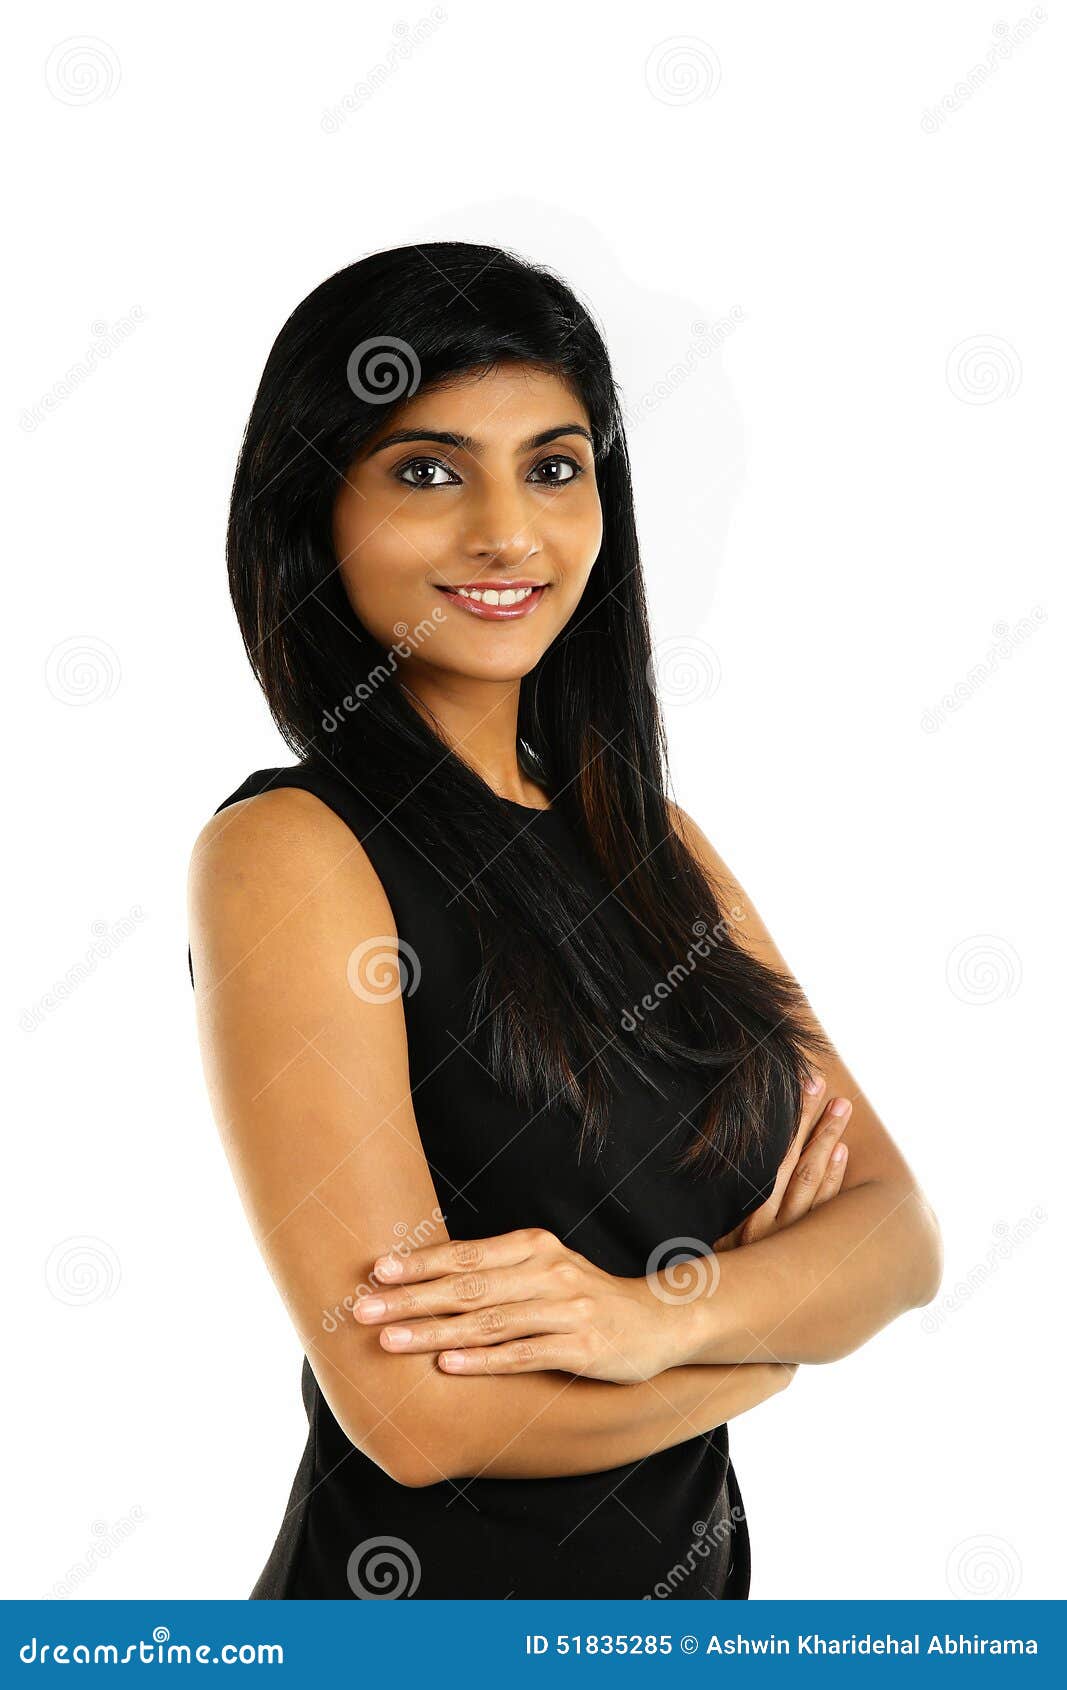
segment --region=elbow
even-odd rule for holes
[[[388,1435],[384,1437],[377,1434],[369,1440],[365,1438],[358,1443],[346,1432],[349,1440],[391,1480],[405,1488],[421,1489],[450,1480],[454,1476],[438,1455],[424,1450],[410,1438]]]
[[[388,1463],[380,1460],[376,1462],[394,1482],[406,1488],[422,1489],[447,1481],[451,1476],[429,1460],[422,1458],[418,1452],[408,1452],[408,1456],[391,1458]]]
[[[909,1307],[923,1306],[931,1302],[940,1288],[944,1269],[944,1251],[941,1230],[935,1213],[922,1192],[916,1188],[911,1191],[914,1229],[909,1249],[910,1285]]]
[[[423,1489],[452,1480],[457,1476],[455,1455],[440,1419],[412,1413],[405,1406],[379,1418],[372,1431],[351,1422],[341,1425],[346,1437],[393,1482],[409,1489]]]
[[[892,1221],[893,1243],[893,1265],[886,1279],[887,1293],[895,1304],[888,1318],[895,1318],[913,1308],[927,1304],[936,1296],[943,1276],[944,1254],[940,1227],[933,1209],[922,1190],[913,1182],[868,1182],[884,1185],[886,1212],[885,1219]],[[825,1359],[842,1359],[839,1354]],[[847,1347],[841,1354],[850,1353]]]
[[[451,1480],[455,1475],[451,1451],[444,1447],[440,1427],[404,1416],[401,1424],[399,1415],[377,1426],[370,1438],[364,1437],[358,1446],[393,1482],[409,1489],[422,1489]]]
[[[340,1362],[326,1367],[315,1345],[315,1376],[335,1422],[344,1439],[395,1483],[416,1490],[456,1479],[461,1464],[457,1426],[462,1422],[454,1400],[445,1400],[446,1388],[457,1384],[439,1373],[432,1357],[384,1357],[369,1369],[366,1364],[368,1333],[359,1332],[359,1350],[342,1351]],[[362,1370],[365,1385],[357,1389],[352,1380]]]

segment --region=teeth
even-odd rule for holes
[[[508,606],[522,601],[531,595],[533,587],[510,589],[501,592],[491,589],[483,591],[475,589],[461,588],[457,590],[460,595],[490,605]]]

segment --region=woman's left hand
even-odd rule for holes
[[[489,1238],[430,1246],[376,1259],[373,1275],[380,1289],[356,1302],[354,1313],[360,1324],[380,1326],[382,1348],[393,1354],[439,1352],[438,1364],[449,1373],[502,1374],[557,1370],[618,1383],[643,1382],[681,1361],[681,1351],[670,1296],[663,1293],[657,1277],[620,1278],[604,1272],[545,1229],[532,1227]]]

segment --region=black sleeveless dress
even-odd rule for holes
[[[574,1117],[545,1108],[532,1121],[463,1046],[470,998],[464,994],[480,960],[450,890],[407,836],[376,812],[328,762],[314,758],[294,766],[256,771],[218,807],[286,785],[311,791],[343,818],[365,849],[389,899],[400,938],[420,960],[420,982],[403,994],[415,1117],[450,1237],[486,1237],[533,1225],[543,1225],[606,1272],[631,1278],[689,1255],[701,1255],[768,1196],[791,1135],[788,1121],[774,1122],[765,1157],[710,1181],[675,1172],[668,1164],[692,1134],[684,1115],[706,1097],[706,1080],[659,1065],[654,1087],[638,1086],[628,1073],[612,1106],[610,1138],[599,1158],[577,1155]],[[310,1431],[276,1541],[252,1591],[251,1598],[618,1598],[715,1599],[748,1597],[750,1562],[747,1521],[729,1454],[727,1425],[609,1471],[523,1480],[483,1477],[416,1488],[401,1486],[351,1443],[334,1418],[305,1355],[301,1389]],[[630,921],[557,809],[537,810],[498,798],[517,827],[536,827],[625,943]],[[634,1003],[657,983],[635,960]]]

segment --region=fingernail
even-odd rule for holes
[[[449,1370],[461,1370],[465,1363],[465,1357],[459,1352],[442,1352],[439,1359],[441,1366]]]
[[[379,1298],[368,1298],[360,1301],[357,1305],[357,1311],[367,1318],[375,1318],[385,1314],[387,1305],[384,1300]]]
[[[852,1106],[850,1100],[843,1098],[837,1098],[831,1106],[830,1113],[835,1116],[841,1117],[848,1113]]]
[[[838,1164],[844,1161],[848,1153],[847,1147],[840,1142],[834,1149],[831,1155],[831,1162]]]
[[[384,1256],[375,1262],[373,1271],[379,1278],[394,1278],[399,1276],[402,1270],[402,1264],[398,1259],[390,1256]]]
[[[413,1335],[410,1329],[403,1327],[392,1327],[384,1329],[384,1337],[391,1347],[402,1347],[411,1343]]]

